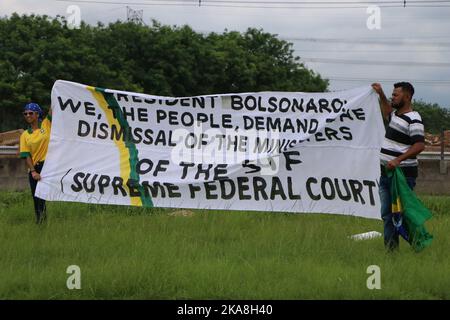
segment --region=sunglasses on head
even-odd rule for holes
[[[26,116],[30,116],[34,114],[36,112],[23,112],[23,115]]]

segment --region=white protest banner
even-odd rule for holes
[[[384,132],[377,96],[370,86],[345,91],[320,93],[280,92],[266,92],[212,95],[178,98],[164,97],[91,87],[67,81],[56,81],[52,90],[53,117],[49,149],[36,193],[38,197],[48,200],[159,207],[273,211],[278,212],[304,212],[346,214],[379,219],[380,202],[378,194],[379,152]]]

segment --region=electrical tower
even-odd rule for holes
[[[127,22],[130,22],[138,24],[144,24],[143,19],[143,10],[133,10],[131,7],[127,6]]]

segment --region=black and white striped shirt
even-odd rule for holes
[[[424,128],[420,114],[415,111],[408,112],[397,116],[394,110],[389,116],[389,122],[381,149],[380,156],[381,165],[385,166],[387,162],[394,159],[404,153],[415,143],[420,142],[424,142]],[[406,167],[415,167],[412,175],[417,177],[417,171],[418,161],[416,157],[412,157],[405,160],[400,163],[400,167],[407,169]]]

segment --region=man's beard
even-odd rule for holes
[[[391,103],[393,104],[391,104],[393,108],[397,110],[402,108],[404,106],[404,102],[403,100],[401,101],[397,104]]]

